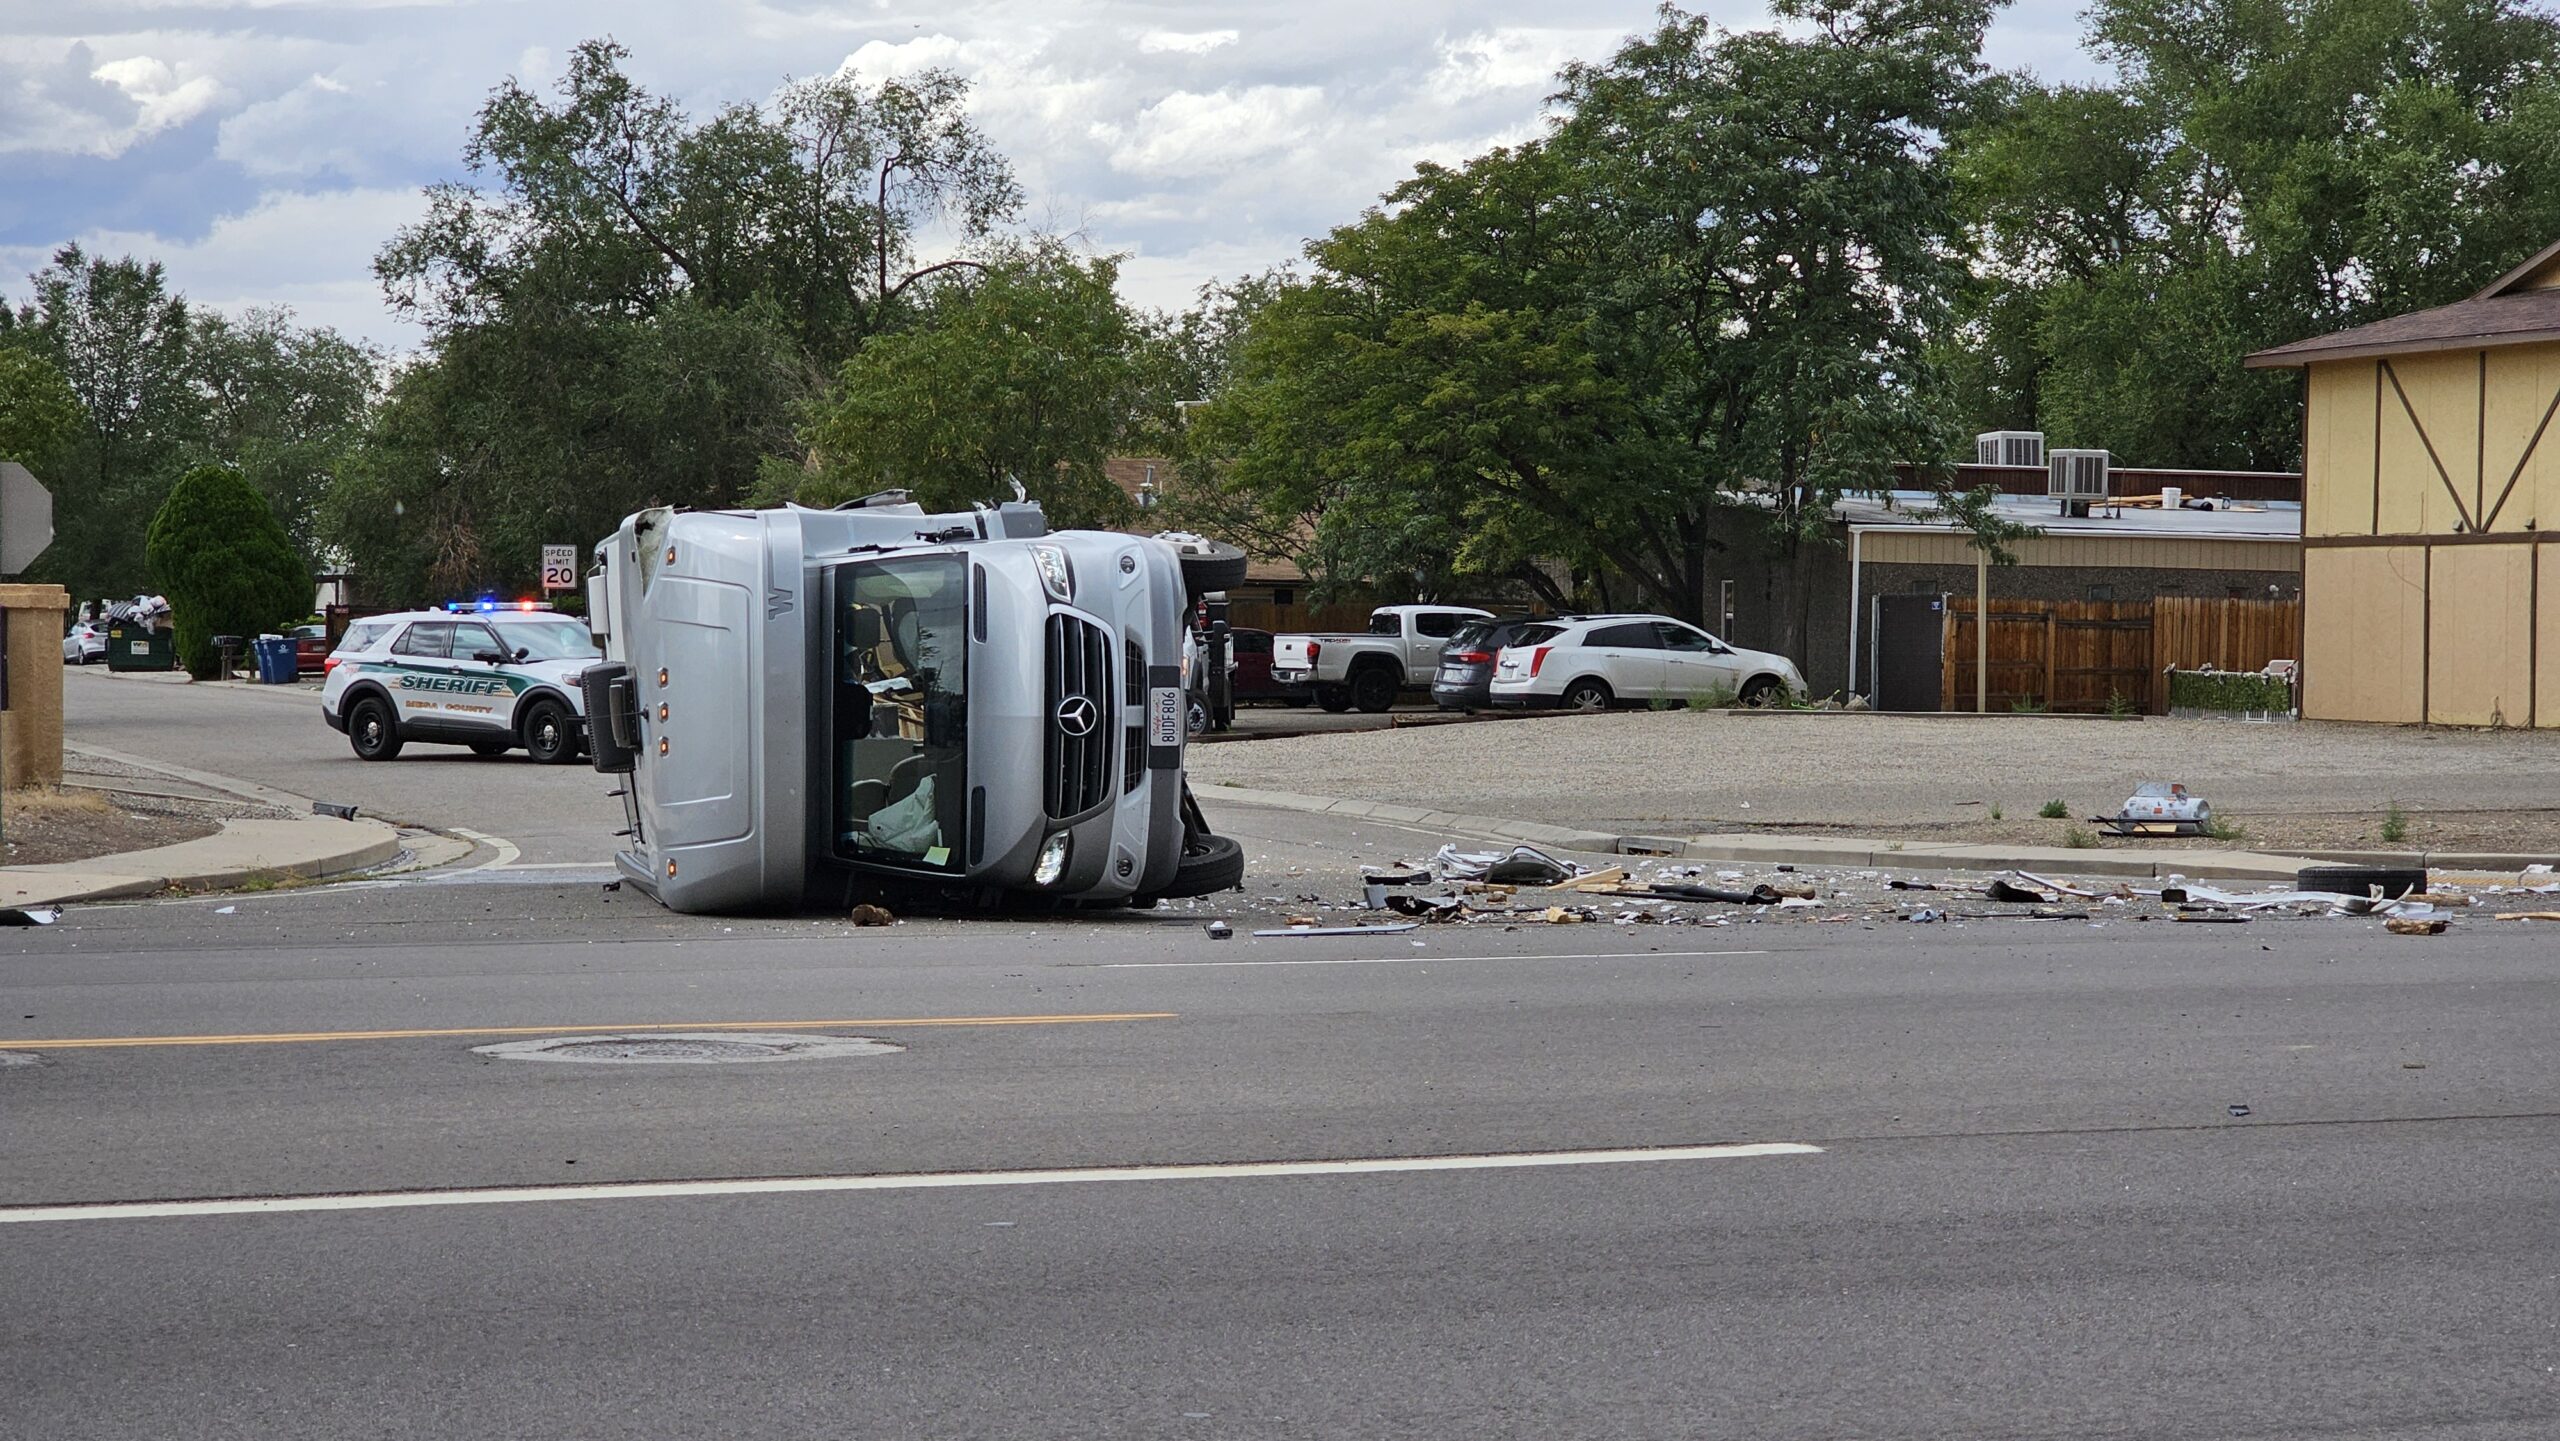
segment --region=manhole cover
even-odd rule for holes
[[[36,1054],[5,1051],[0,1051],[0,1068],[16,1066],[32,1066],[38,1064],[40,1059]]]
[[[846,1036],[706,1032],[568,1036],[491,1044],[473,1048],[476,1054],[505,1058],[602,1063],[719,1064],[836,1058],[894,1053],[904,1048],[876,1039]]]

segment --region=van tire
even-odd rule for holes
[[[1400,688],[1399,677],[1389,666],[1372,663],[1355,672],[1348,680],[1348,699],[1353,707],[1365,713],[1379,713],[1391,710]]]
[[[1203,833],[1189,841],[1172,880],[1162,890],[1149,893],[1158,899],[1196,897],[1239,888],[1244,875],[1245,858],[1239,843],[1233,838]]]
[[[1180,565],[1187,598],[1195,602],[1204,595],[1233,589],[1245,582],[1249,559],[1243,550],[1229,543],[1209,541],[1207,554],[1196,554],[1186,550],[1180,553]]]
[[[368,694],[361,697],[348,709],[348,734],[352,747],[359,758],[368,761],[388,761],[396,758],[403,748],[404,742],[398,731],[396,715],[387,700],[378,695]]]
[[[563,703],[545,696],[527,706],[519,728],[521,741],[530,759],[539,764],[556,765],[574,762],[579,755],[576,723]]]

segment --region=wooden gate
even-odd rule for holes
[[[2299,600],[2278,601],[2165,597],[2143,602],[1991,601],[1989,625],[1989,708],[1994,712],[2012,710],[2092,713],[2127,707],[2165,715],[2167,668],[2257,671],[2273,660],[2300,658],[2301,609]],[[1976,645],[1972,599],[1949,597],[1944,625],[1941,710],[1974,710]]]
[[[1989,607],[1989,708],[1995,712],[2011,710],[2095,713],[2118,707],[2143,708],[2156,689],[2151,671],[2152,604],[2145,602],[2061,602],[1992,600]],[[1951,711],[1974,710],[1976,645],[1972,599],[1951,597],[1946,614],[1941,709]]]

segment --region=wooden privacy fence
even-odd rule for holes
[[[1989,709],[2091,713],[2127,708],[2163,715],[2167,711],[2166,668],[2258,671],[2271,660],[2300,658],[2300,602],[2166,597],[2142,602],[1991,601],[1988,631]],[[1969,597],[1949,597],[1944,620],[1941,710],[1974,710],[1976,651],[1974,605]]]

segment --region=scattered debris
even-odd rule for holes
[[[849,918],[856,927],[880,927],[894,925],[895,916],[887,908],[866,903],[853,906]]]
[[[1904,920],[1915,923],[1933,923],[1945,920],[1945,912],[1934,908],[1923,908],[1905,915]]]
[[[2252,1114],[2251,1107],[2245,1104],[2230,1104],[2227,1108],[2229,1115],[2235,1118],[2246,1118]]]
[[[31,926],[48,926],[58,922],[62,912],[61,907],[45,905],[20,908],[0,908],[0,926],[18,927]]]
[[[1553,885],[1586,873],[1583,868],[1526,845],[1519,845],[1506,852],[1462,852],[1452,843],[1444,845],[1434,856],[1434,868],[1444,878],[1536,885]]]
[[[2527,921],[2560,922],[2560,912],[2522,912],[2505,914],[2495,918],[2500,920]]]
[[[1452,919],[1463,910],[1465,904],[1460,897],[1431,897],[1402,893],[1385,896],[1384,908],[1399,914],[1431,920]]]
[[[1408,921],[1395,923],[1333,927],[1294,924],[1284,928],[1256,930],[1252,934],[1256,937],[1270,938],[1283,937],[1326,937],[1392,934],[1411,931],[1419,927],[1419,922]]]
[[[314,801],[311,808],[313,814],[348,820],[357,819],[358,809],[357,805]]]
[[[226,905],[215,910],[212,914],[219,915],[230,915],[236,913],[237,909],[237,905]]]
[[[2194,836],[2204,833],[2211,819],[2211,806],[2201,798],[2189,794],[2182,782],[2147,782],[2139,785],[2117,816],[2092,816],[2090,821],[2120,836]]]
[[[602,883],[601,890],[606,893],[619,892],[623,886],[623,881],[619,878]]]
[[[2029,889],[2000,878],[1993,878],[1985,887],[1985,896],[1995,902],[2018,903],[2050,903],[2057,898],[2056,893],[2043,888]]]
[[[1206,934],[1210,939],[1223,941],[1231,938],[1233,933],[1232,925],[1223,920],[1211,920],[1206,927]]]
[[[2393,917],[2386,921],[2386,930],[2392,934],[2409,935],[2442,935],[2449,929],[2449,921],[2443,918]]]

